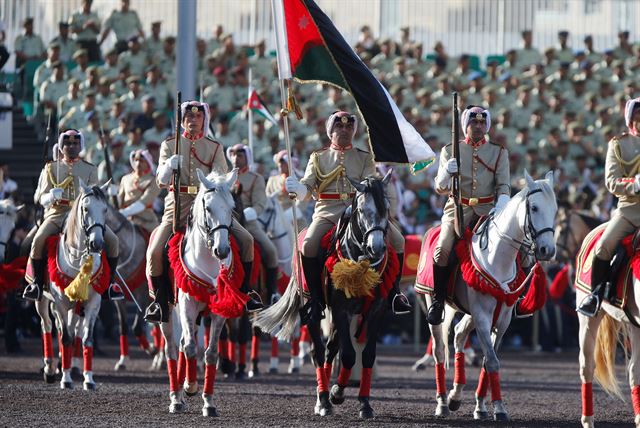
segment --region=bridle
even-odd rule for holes
[[[268,234],[269,225],[275,222],[276,213],[276,209],[271,205],[270,207],[266,208],[263,212],[269,215],[263,220],[258,217],[257,220],[262,226],[262,227]],[[277,240],[283,238],[287,236],[286,228],[283,232],[278,235],[269,235],[271,240]]]
[[[81,226],[85,235],[85,246],[87,253],[89,250],[89,235],[94,228],[99,228],[104,236],[106,228],[105,224],[96,222],[88,225],[85,222],[84,216],[81,212],[80,219]],[[78,204],[82,210],[82,201],[86,198],[93,196],[97,196],[92,192],[84,194]]]
[[[387,218],[384,219],[385,226],[380,225],[376,225],[368,229],[363,234],[360,222],[357,220],[363,215],[361,210],[357,205],[358,194],[356,194],[353,199],[352,204],[352,214],[349,220],[345,233],[345,237],[348,238],[346,242],[341,243],[345,249],[347,257],[352,260],[357,261],[352,255],[350,250],[349,243],[353,243],[362,255],[366,255],[366,250],[365,246],[369,235],[374,232],[379,231],[383,233],[383,239],[386,238],[386,234],[388,229],[389,223]],[[380,258],[370,264],[371,268],[377,265],[384,259],[384,253]]]
[[[202,201],[202,208],[205,215],[203,216],[204,220],[204,224],[196,223],[196,227],[201,234],[204,239],[207,248],[211,249],[213,245],[213,239],[212,235],[218,231],[223,230],[227,230],[228,233],[230,233],[231,227],[231,223],[227,224],[221,224],[214,227],[210,226],[206,218],[206,213],[207,213],[204,195],[203,194]],[[215,192],[218,189],[214,188],[205,190],[204,194],[211,193]]]

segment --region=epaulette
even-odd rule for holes
[[[175,136],[171,136],[167,137],[164,141],[163,139],[163,143],[166,142],[174,141],[175,140]]]
[[[209,141],[213,142],[220,145],[221,143],[215,140],[214,139],[207,136],[205,136],[205,139]]]
[[[452,143],[449,143],[444,146],[445,147],[453,146],[452,145]]]
[[[97,166],[92,163],[83,159],[79,159],[83,162],[91,166],[95,166],[93,167]]]

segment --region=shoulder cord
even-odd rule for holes
[[[330,172],[326,174],[324,174],[321,172],[317,158],[317,155],[313,155],[312,160],[317,178],[320,182],[317,192],[322,193],[328,186],[332,181],[344,176],[343,166],[340,165]]]
[[[629,161],[625,161],[622,157],[619,141],[616,139],[614,143],[614,153],[617,159],[620,163],[623,168],[623,173],[624,171],[626,176],[625,166],[626,167],[632,166],[632,170],[629,172],[628,176],[635,176],[640,168],[640,154]]]

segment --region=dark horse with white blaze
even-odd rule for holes
[[[388,218],[389,204],[384,188],[390,178],[390,172],[382,179],[369,177],[360,182],[349,179],[356,191],[351,208],[350,218],[343,217],[325,250],[327,275],[324,296],[332,317],[331,333],[326,355],[329,364],[339,349],[342,366],[336,383],[329,392],[328,383],[331,375],[325,368],[325,345],[322,338],[319,321],[310,322],[308,326],[313,345],[313,356],[318,384],[315,414],[324,416],[332,414],[332,403],[337,405],[344,402],[347,383],[356,358],[349,327],[353,316],[360,313],[360,321],[356,336],[367,335],[362,355],[362,373],[358,398],[360,403],[359,416],[364,419],[372,418],[374,414],[369,402],[370,395],[371,373],[376,355],[376,341],[387,309],[385,291],[388,292],[399,266],[396,256],[388,248],[385,240],[389,222]],[[302,303],[296,276],[293,275],[285,294],[276,304],[258,314],[254,325],[285,340],[291,340]]]

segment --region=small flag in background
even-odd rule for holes
[[[268,109],[265,104],[259,96],[256,90],[251,85],[249,88],[249,93],[247,105],[247,108],[260,115],[278,127],[278,122]]]
[[[435,156],[434,152],[415,129],[404,117],[387,91],[355,53],[329,19],[312,0],[272,0],[277,45],[278,65],[280,80],[293,78],[302,83],[324,82],[342,88],[351,94],[368,129],[371,149],[376,162],[412,163],[414,172],[433,163]]]

